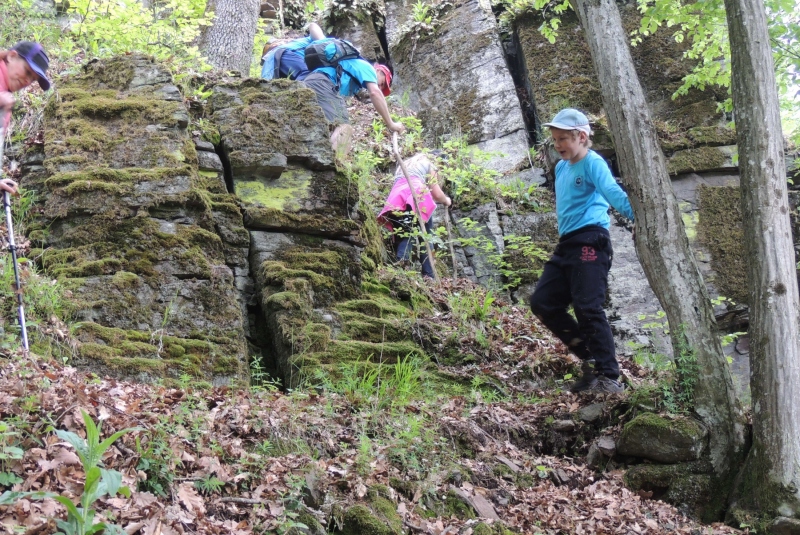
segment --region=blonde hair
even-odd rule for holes
[[[581,144],[587,148],[591,148],[592,144],[591,136],[591,132],[587,133],[586,131],[582,130],[572,129],[574,130],[570,130],[573,138],[579,137],[581,133],[586,135],[585,141]]]

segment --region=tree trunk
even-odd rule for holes
[[[685,232],[681,216],[647,104],[637,77],[618,9],[614,0],[575,0],[576,9],[591,52],[623,177],[636,217],[636,248],[648,279],[666,313],[676,354],[689,351],[697,360],[697,371],[686,370],[694,376],[694,409],[710,431],[710,458],[716,475],[724,479],[719,483],[730,484],[728,479],[742,458],[745,436],[744,422],[733,387],[731,375],[719,341],[710,300]]]
[[[751,387],[753,406],[753,442],[740,478],[733,509],[745,509],[760,513],[765,517],[800,515],[800,316],[794,250],[789,213],[786,173],[778,99],[771,46],[767,28],[765,8],[762,0],[725,0],[732,59],[732,85],[741,181],[741,197],[746,254],[748,259],[748,281],[750,305],[750,337]]]
[[[212,25],[205,29],[200,41],[200,48],[212,66],[220,70],[237,71],[244,76],[249,76],[254,41],[260,9],[260,0],[208,0],[206,12],[213,11],[215,15]]]

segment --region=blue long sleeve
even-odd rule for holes
[[[590,149],[586,156],[575,164],[565,161],[559,162],[556,167],[556,209],[560,236],[587,226],[594,225],[609,229],[610,223],[608,209],[611,205],[624,216],[633,220],[634,215],[627,195],[614,179],[604,159]]]

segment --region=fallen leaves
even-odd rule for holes
[[[416,434],[431,433],[430,444],[413,453],[396,447],[387,437],[408,433],[389,413],[371,412],[332,392],[290,394],[222,388],[198,390],[128,383],[39,360],[7,359],[0,368],[0,415],[19,430],[25,457],[7,468],[23,480],[14,490],[43,490],[74,499],[81,495],[84,475],[73,451],[52,435],[52,427],[82,434],[81,410],[102,421],[105,436],[130,426],[144,429],[124,436],[102,459],[106,467],[120,471],[133,496],[106,498],[97,503],[99,511],[131,535],[245,535],[277,531],[288,526],[298,507],[333,527],[341,510],[367,500],[376,486],[385,489],[410,533],[471,535],[478,522],[501,522],[516,533],[594,533],[689,534],[705,528],[647,493],[633,493],[623,486],[621,469],[599,474],[583,465],[581,446],[568,444],[570,457],[545,454],[556,450],[552,437],[545,436],[546,422],[572,421],[576,429],[586,424],[576,417],[589,402],[573,395],[548,393],[531,381],[532,373],[557,375],[570,367],[570,359],[555,342],[541,336],[524,312],[512,307],[496,320],[511,332],[529,333],[495,342],[489,358],[466,366],[440,367],[441,373],[469,382],[476,373],[494,376],[508,395],[502,403],[456,395],[433,403],[412,402],[402,413],[419,424]],[[17,525],[34,534],[55,517],[63,517],[63,507],[52,500],[24,501],[0,509],[0,534],[13,534]],[[482,517],[472,520],[432,511],[436,503],[443,503],[449,492],[454,492]],[[136,490],[136,486],[157,475],[142,462],[161,463],[172,484],[165,483],[163,496]],[[615,428],[593,430],[611,450]],[[219,482],[219,490],[199,492],[198,483],[211,478]],[[727,526],[714,526],[714,533],[737,533]],[[535,402],[514,401],[516,394],[536,398]],[[620,400],[610,399],[603,405],[610,412]],[[445,330],[446,313],[437,317]]]

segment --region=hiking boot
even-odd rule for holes
[[[588,390],[594,388],[598,381],[598,377],[595,373],[595,359],[587,359],[582,362],[581,369],[582,374],[580,378],[575,381],[569,388],[570,392],[576,393]]]
[[[623,385],[617,380],[612,379],[604,375],[598,375],[596,379],[595,383],[588,391],[600,393],[620,393],[624,391]]]

